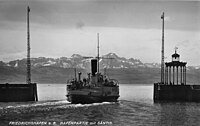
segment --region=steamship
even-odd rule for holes
[[[68,81],[67,88],[67,94],[66,96],[68,101],[72,103],[73,104],[81,103],[82,104],[94,103],[105,102],[117,102],[119,97],[119,84],[117,80],[113,79],[109,79],[106,75],[102,75],[99,71],[99,58],[100,60],[99,53],[99,39],[98,40],[98,56],[95,58],[91,59],[91,73],[88,73],[88,77],[83,79],[81,79],[81,74],[79,71],[78,76],[78,80],[76,77],[76,72],[75,74],[75,78],[71,80]],[[99,38],[99,34],[98,37]]]

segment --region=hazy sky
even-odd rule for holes
[[[161,32],[162,22],[160,17],[163,11],[165,12],[165,51],[166,61],[171,61],[171,55],[174,51],[176,45],[178,48],[178,52],[181,56],[181,60],[188,62],[188,65],[200,65],[200,2],[196,1],[191,2],[187,1],[152,1],[148,2],[144,1],[124,0],[25,0],[0,0],[0,60],[7,61],[24,58],[26,57],[26,44],[27,40],[26,31],[27,6],[30,5],[30,20],[31,42],[31,57],[37,57],[41,56],[48,57],[69,57],[73,54],[80,54],[86,56],[96,56],[97,37],[97,33],[100,33],[100,54],[104,55],[110,52],[113,52],[120,56],[139,59],[143,62],[156,62],[160,63],[161,51]]]

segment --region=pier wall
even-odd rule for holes
[[[34,101],[38,101],[37,94],[37,84],[35,83],[31,83],[33,84],[0,84],[0,102],[17,102]]]
[[[200,85],[166,85],[158,84],[154,84],[154,101],[195,101],[200,102]]]

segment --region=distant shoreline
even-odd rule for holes
[[[107,69],[107,73],[109,78],[119,80],[117,81],[121,84],[152,84],[160,81],[160,69],[158,68],[133,68],[129,69]],[[37,68],[33,68],[31,74],[32,72],[31,82],[41,84],[66,84],[68,80],[74,78],[74,69],[70,69],[53,67],[41,67]],[[0,84],[10,83],[26,83],[26,71],[25,69],[15,68],[8,68],[0,67]],[[190,69],[192,70],[187,70],[187,79],[186,77],[187,84],[196,84],[194,85],[200,84],[200,69]],[[82,79],[86,77],[87,77],[87,72],[89,71],[82,69],[77,69],[78,72],[82,72],[81,80]],[[104,74],[103,70],[101,70],[101,73]]]

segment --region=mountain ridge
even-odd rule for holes
[[[76,68],[78,72],[82,72],[82,77],[86,77],[88,72],[90,72],[90,68],[91,64],[90,63],[91,57],[85,57],[79,54],[74,54],[69,58],[65,57],[55,58],[37,57],[39,58],[31,58],[31,66],[32,82],[41,83],[66,83],[70,79],[74,78],[74,68]],[[156,82],[160,81],[160,64],[156,63],[143,63],[138,59],[131,58],[127,59],[123,57],[120,57],[114,53],[109,53],[101,57],[100,62],[100,70],[102,74],[106,71],[110,78],[117,79],[120,83],[147,84],[152,84]],[[26,77],[26,59],[22,59],[20,60],[16,60],[5,63],[2,61],[0,61],[0,83],[25,83]],[[196,66],[197,67],[189,66],[187,68],[187,82],[194,84],[200,84],[200,67]]]
[[[31,58],[31,65],[32,67],[47,66],[56,66],[64,68],[74,68],[74,67],[86,69],[87,68],[90,66],[90,60],[88,59],[93,57],[86,57],[79,54],[73,54],[71,57],[67,58],[68,57],[52,58],[41,57],[35,58]],[[100,67],[107,68],[126,68],[145,67],[153,67],[157,68],[160,67],[160,64],[156,63],[143,63],[138,59],[130,58],[128,59],[123,57],[119,57],[117,54],[113,53],[108,53],[108,54],[101,56],[104,58],[100,58]],[[20,67],[25,67],[26,65],[26,58],[23,59],[19,59],[11,61],[10,61],[7,63],[0,61],[0,66]]]
[[[32,67],[49,66],[55,66],[65,68],[77,68],[88,69],[90,66],[90,60],[88,59],[94,58],[96,57],[86,57],[79,54],[74,54],[70,57],[51,58],[41,57],[35,58],[31,58],[31,65]],[[119,56],[115,53],[109,53],[107,54],[102,56],[102,58],[100,58],[100,67],[103,68],[136,68],[143,67],[156,68],[160,68],[160,63],[144,63],[140,60],[138,59],[121,57]],[[0,61],[0,66],[20,67],[26,67],[26,58],[22,59],[19,59],[7,62]],[[198,66],[187,66],[188,69],[200,69],[200,65]]]

